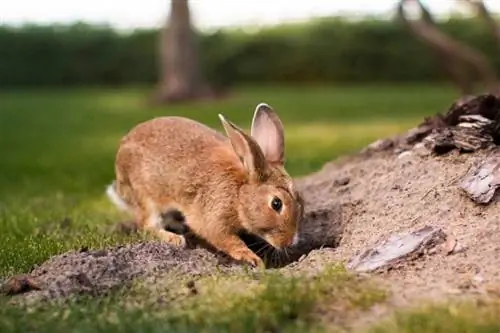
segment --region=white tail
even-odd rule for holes
[[[106,193],[108,197],[119,209],[123,211],[127,211],[130,209],[128,205],[126,203],[119,195],[116,191],[115,187],[115,183],[114,181],[109,185],[107,186]]]

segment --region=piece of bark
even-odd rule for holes
[[[497,189],[500,185],[500,152],[497,152],[489,157],[478,167],[469,171],[462,180],[460,187],[471,199],[480,204],[486,204],[490,202],[494,196]]]
[[[456,126],[463,120],[462,116],[473,115],[480,115],[485,118],[492,120],[497,119],[500,107],[500,101],[498,97],[492,94],[482,94],[484,95],[472,96],[465,96],[460,99],[451,106],[446,114],[442,116],[444,123],[448,126]]]
[[[351,270],[358,272],[372,272],[383,269],[385,270],[393,268],[398,265],[411,260],[421,255],[440,244],[446,240],[446,235],[441,229],[430,226],[426,226],[415,231],[390,236],[389,238],[384,240],[375,246],[366,250],[361,254],[350,261],[347,266]]]
[[[471,152],[492,147],[500,144],[500,97],[489,93],[475,96],[469,95],[463,96],[453,103],[445,113],[438,113],[431,117],[427,117],[415,128],[411,129],[405,133],[394,137],[377,140],[360,151],[358,155],[368,156],[374,153],[389,152],[398,154],[402,152],[411,150],[418,146],[419,156],[427,156],[428,152],[437,155],[442,155],[457,149],[460,153]]]
[[[446,255],[450,255],[454,253],[456,248],[457,248],[457,240],[454,238],[449,238],[446,242],[444,247],[445,253]]]
[[[454,149],[458,149],[462,152],[471,152],[487,148],[493,145],[493,138],[490,132],[489,125],[482,125],[481,123],[475,122],[464,122],[455,127],[442,128],[439,131],[435,131],[430,135],[425,138],[424,143],[427,148],[436,154],[439,155],[445,154]]]
[[[493,121],[480,115],[464,115],[459,117],[460,122],[457,126],[473,128],[480,128],[491,124]]]
[[[426,148],[438,155],[443,154],[458,148],[461,152],[470,152],[486,148],[493,145],[500,137],[500,99],[496,96],[492,94],[484,94],[476,96],[463,96],[459,100],[452,104],[448,111],[444,114],[439,113],[431,117],[427,117],[418,127],[407,132],[399,142],[398,146],[402,146],[409,149],[408,145],[412,146],[421,142],[425,145]]]
[[[469,152],[476,151],[480,149],[484,149],[488,147],[493,143],[493,139],[488,131],[484,127],[474,128],[469,128],[465,127],[457,127],[453,129],[453,131],[455,146],[462,151]]]
[[[7,295],[15,295],[24,293],[35,290],[40,290],[42,289],[39,285],[34,278],[27,275],[18,275],[12,277],[7,281],[3,284],[2,289],[3,293]]]

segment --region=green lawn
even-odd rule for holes
[[[286,131],[288,169],[292,175],[302,175],[319,169],[323,163],[343,154],[354,151],[376,139],[394,134],[414,125],[424,117],[446,109],[456,96],[451,88],[444,86],[379,86],[282,87],[247,87],[234,90],[231,98],[214,102],[151,109],[146,106],[149,88],[99,88],[55,90],[44,89],[0,92],[0,226],[0,280],[11,274],[26,272],[35,264],[42,262],[52,255],[83,246],[95,248],[126,241],[133,241],[133,237],[119,237],[108,232],[109,226],[122,217],[108,201],[104,194],[105,187],[113,178],[113,161],[119,138],[139,122],[159,115],[181,115],[193,118],[220,129],[217,113],[222,113],[238,125],[247,128],[250,123],[254,107],[260,102],[266,102],[273,106],[282,118]],[[78,332],[108,331],[113,328],[118,332],[124,327],[133,332],[159,331],[167,325],[157,319],[149,321],[143,312],[131,314],[117,307],[113,300],[106,300],[108,306],[103,311],[103,302],[90,301],[84,305],[76,305],[49,315],[38,311],[27,316],[18,310],[4,307],[0,301],[0,329],[1,333],[29,330],[39,326],[39,332],[46,332],[51,327],[59,327],[55,331],[67,332],[70,327]],[[288,292],[286,288],[293,288],[293,283],[287,280],[282,297],[270,301],[266,299],[258,301],[244,298],[245,302],[276,302],[297,302],[298,306],[307,306],[311,300],[304,296],[302,291]],[[274,320],[279,324],[298,321],[283,314],[280,309],[273,318],[251,316],[246,319],[257,324],[247,327],[265,330],[264,321]],[[59,222],[69,218],[72,227],[58,230]],[[120,318],[121,325],[108,318],[104,318],[103,313]],[[215,327],[231,327],[229,318],[223,325]],[[68,321],[59,321],[60,316],[64,316]],[[339,279],[335,273],[333,279]]]

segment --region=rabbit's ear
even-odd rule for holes
[[[267,163],[263,153],[258,144],[240,128],[226,119],[223,115],[219,114],[219,117],[236,154],[239,156],[250,175],[256,179],[260,179],[263,174],[264,174],[267,167]]]
[[[261,102],[256,108],[254,113],[251,130],[251,135],[259,145],[267,161],[272,164],[279,164],[283,165],[285,161],[284,129],[281,120],[269,105]]]

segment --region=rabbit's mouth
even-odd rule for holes
[[[286,248],[292,246],[293,242],[293,239],[292,239],[285,241],[278,241],[271,239],[269,239],[265,238],[266,242],[269,244],[274,248],[278,250],[283,250],[281,249]]]
[[[247,246],[249,248],[254,252],[259,253],[263,248],[276,249],[276,247],[271,243],[263,237],[254,233],[252,233],[246,230],[241,230],[238,234],[239,237]]]
[[[279,248],[274,246],[268,241],[261,236],[249,232],[245,230],[239,234],[240,238],[244,241],[248,248],[249,248],[266,262],[266,267],[278,268],[283,267],[298,259],[303,253],[296,246],[299,244],[300,238],[297,232],[290,242],[292,247],[287,246]]]
[[[264,246],[265,247],[270,249],[279,250],[286,248],[292,247],[298,244],[299,240],[298,232],[294,234],[293,238],[284,239],[280,237],[280,239],[273,239],[272,237],[268,237],[256,234],[246,230],[241,230],[238,235],[253,252],[258,252],[263,251]]]
[[[266,241],[268,243],[276,249],[280,250],[286,248],[290,248],[296,246],[299,242],[299,234],[297,230],[293,235],[285,235],[280,233],[276,233],[276,231],[273,236],[272,234],[266,237],[263,237]]]

